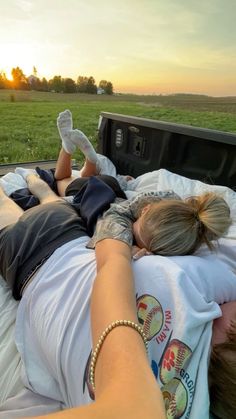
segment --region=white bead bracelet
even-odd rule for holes
[[[147,353],[148,351],[148,344],[147,337],[140,325],[139,325],[132,321],[126,320],[117,320],[108,325],[107,327],[104,331],[100,337],[96,346],[92,354],[90,365],[90,372],[89,374],[90,382],[92,386],[94,391],[95,391],[95,369],[99,353],[106,337],[114,328],[121,326],[130,327],[137,331],[139,333],[143,340]]]

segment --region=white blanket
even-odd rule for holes
[[[22,387],[22,384],[20,378],[20,370],[21,366],[20,357],[16,349],[14,341],[14,330],[17,306],[18,306],[17,302],[12,298],[11,293],[4,280],[0,277],[0,352],[0,404],[8,397],[15,395]]]

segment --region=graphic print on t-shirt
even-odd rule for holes
[[[192,353],[191,349],[186,345],[182,342],[177,339],[172,339],[169,343],[163,354],[162,361],[160,367],[160,372],[159,376],[162,383],[164,384],[169,383],[172,378],[176,377],[180,377],[180,371],[186,367],[188,360]]]
[[[192,354],[191,349],[184,343],[177,339],[172,339],[167,345],[163,353],[159,368],[159,377],[160,381],[163,385],[161,388],[165,405],[167,417],[169,419],[180,418],[186,413],[185,417],[188,417],[188,412],[190,412],[191,408],[194,391],[194,382],[190,378],[189,374],[187,374],[189,380],[183,379],[186,375],[185,370]]]
[[[188,401],[188,395],[186,389],[179,379],[174,378],[167,384],[162,388],[162,392],[166,413],[167,419],[174,419],[181,418],[185,412],[187,407]]]
[[[153,296],[148,294],[145,294],[137,298],[137,314],[139,322],[143,329],[149,341],[155,337],[157,343],[161,343],[167,338],[171,331],[171,324],[172,314],[170,310],[164,310],[160,302]]]

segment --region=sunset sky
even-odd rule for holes
[[[112,81],[115,92],[151,93],[162,94],[179,92],[208,94],[213,96],[236,95],[236,0],[6,0],[0,0],[0,71],[4,70],[9,77],[12,68],[18,66],[22,69],[26,76],[32,74],[33,65],[37,68],[38,76],[48,78],[58,75],[75,79],[79,76],[93,76],[98,84],[101,79]]]

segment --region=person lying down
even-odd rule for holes
[[[89,374],[92,345],[91,341],[89,303],[95,272],[94,251],[85,247],[88,241],[86,223],[73,206],[59,197],[37,176],[31,174],[27,176],[28,187],[39,199],[41,204],[24,212],[0,189],[1,232],[0,237],[0,272],[11,287],[15,297],[20,299],[16,324],[16,343],[23,362],[23,378],[26,388],[40,395],[57,401],[62,408],[80,406],[91,402],[95,397]],[[133,264],[135,279],[138,320],[147,334],[149,345],[149,361],[162,392],[168,417],[198,417],[200,408],[202,418],[209,416],[209,403],[207,381],[209,356],[211,352],[212,321],[221,315],[220,303],[229,302],[230,317],[235,319],[235,303],[230,301],[236,300],[235,276],[219,258],[188,256],[187,265],[197,267],[189,273],[184,259],[176,256],[166,258],[151,255]],[[211,361],[210,368],[214,402],[212,406],[216,413],[223,407],[225,417],[234,417],[235,405],[228,397],[228,387],[217,379],[220,362]],[[230,334],[223,333],[220,341],[213,345],[213,352],[230,366],[234,345],[234,335],[231,325]],[[99,224],[103,234],[101,238],[97,234],[96,245],[106,239],[105,230],[111,239],[110,229],[103,228],[107,221],[106,214]],[[134,228],[129,230],[129,238],[136,234],[136,244],[146,245],[146,243],[138,243],[140,232]],[[230,225],[230,214],[227,205],[221,200],[224,210],[224,217]],[[218,220],[214,211],[210,211],[211,219],[215,220],[215,226],[223,220]],[[155,203],[156,213],[163,205],[163,199]],[[227,344],[227,351],[217,349]],[[13,400],[12,409],[17,408]],[[174,202],[168,199],[168,206]],[[150,206],[144,211],[149,213]],[[231,369],[223,367],[225,372]],[[216,236],[209,236],[209,241]]]
[[[186,254],[194,252],[204,241],[211,246],[211,241],[226,232],[227,228],[230,223],[229,210],[224,201],[213,194],[208,194],[200,198],[189,200],[181,207],[182,201],[173,193],[160,193],[156,195],[142,196],[138,199],[124,204],[114,205],[106,214],[105,221],[99,222],[98,232],[96,232],[95,237],[98,241],[106,237],[115,237],[124,241],[131,245],[133,232],[136,244],[143,250],[139,255],[154,252],[165,255]],[[39,182],[34,176],[28,176],[32,172],[27,172],[23,170],[21,173],[27,178],[32,189],[35,193],[43,188]],[[161,225],[163,234],[161,246],[155,249],[150,247],[151,238],[155,230],[159,231],[159,243],[160,241],[160,227]],[[122,192],[113,180],[108,186],[114,185],[114,191],[116,195],[122,197]],[[166,205],[162,214],[162,218],[158,220],[158,210],[160,213],[160,201]],[[177,227],[177,208],[182,217],[182,224]],[[96,174],[91,171],[92,162],[90,162],[88,154],[87,160],[90,167],[90,172],[85,172],[86,175]],[[62,148],[61,153],[63,158],[71,155]],[[183,240],[183,236],[187,236],[187,230],[192,241]],[[170,239],[164,241],[165,246],[163,248],[163,238],[168,233]],[[154,205],[157,207],[150,217],[150,211]],[[85,215],[85,221],[87,221],[87,229],[90,219]],[[70,135],[67,138],[67,147],[70,143]],[[82,191],[78,187],[78,178],[77,185],[77,193]],[[92,191],[92,201],[94,201],[94,191]],[[60,127],[60,115],[57,123]],[[143,217],[149,213],[149,219]],[[213,225],[213,229],[209,227],[211,222]],[[208,217],[208,227],[205,224]],[[69,179],[69,186],[71,183],[71,179]],[[171,246],[170,237],[172,241],[172,249]],[[217,222],[221,225],[217,227]],[[156,224],[156,229],[152,228]],[[75,139],[77,134],[74,133]],[[166,223],[163,227],[164,220]],[[217,233],[213,232],[214,228]],[[88,209],[87,205],[84,206]]]
[[[119,183],[114,177],[107,175],[99,175],[104,168],[92,145],[83,132],[73,128],[72,113],[67,110],[58,115],[57,124],[62,143],[55,170],[43,170],[39,168],[35,170],[20,168],[16,168],[16,174],[22,176],[25,180],[29,179],[31,189],[44,188],[40,182],[36,183],[35,178],[28,175],[37,175],[48,184],[53,191],[61,196],[73,196],[73,203],[86,223],[87,231],[89,235],[93,234],[97,220],[111,204],[111,208],[106,214],[106,222],[102,222],[102,228],[98,222],[95,235],[88,245],[93,247],[97,238],[109,237],[109,231],[112,238],[117,238],[132,246],[134,236],[136,247],[132,250],[136,258],[152,253],[164,255],[182,255],[194,253],[202,243],[206,243],[209,248],[213,248],[212,242],[226,233],[231,222],[228,206],[224,200],[215,194],[209,193],[203,195],[182,200],[172,191],[164,191],[143,193],[132,199],[121,202],[126,196]],[[24,209],[35,205],[39,202],[35,194],[25,195],[25,190],[16,191],[9,196]],[[74,179],[72,175],[71,164],[72,154],[77,146],[85,156],[85,162],[80,174],[80,178]],[[113,204],[117,197],[120,203]],[[124,188],[124,176],[121,181]],[[3,179],[2,183],[3,189],[5,185]],[[96,175],[96,179],[91,178]]]

